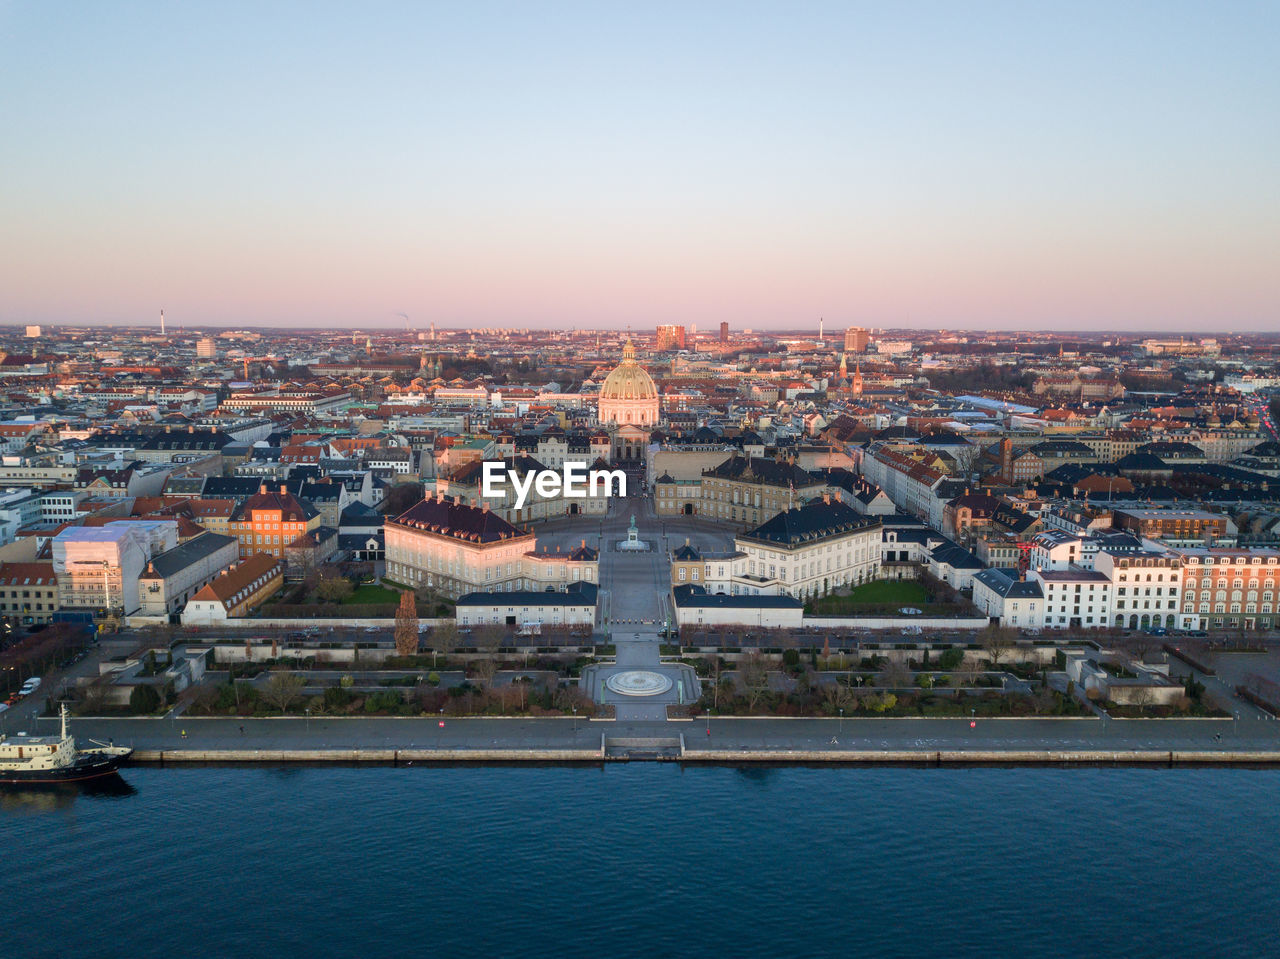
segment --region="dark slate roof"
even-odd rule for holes
[[[1002,502],[1001,506],[997,509],[992,518],[994,522],[1013,533],[1023,533],[1040,522],[1040,517]]]
[[[672,591],[675,603],[678,607],[791,609],[803,609],[803,603],[797,599],[784,595],[746,595],[708,594],[702,586],[682,585],[675,587]]]
[[[979,516],[994,516],[1003,504],[1002,500],[989,494],[969,492],[950,500],[948,504],[958,509],[967,508]]]
[[[974,576],[974,580],[981,583],[1006,599],[1043,599],[1043,592],[1039,582],[1019,580],[1017,571],[1011,569],[993,568],[982,571]]]
[[[1266,441],[1255,446],[1246,451],[1243,455],[1261,458],[1269,458],[1280,457],[1280,442],[1272,441]]]
[[[197,476],[170,476],[166,481],[164,487],[165,494],[180,495],[200,495],[204,488],[207,477],[203,475]]]
[[[163,428],[151,428],[102,433],[91,440],[99,445],[112,446],[128,445],[141,449],[160,451],[200,451],[217,452],[233,441],[231,437],[217,430],[191,430],[183,429],[167,431]]]
[[[1092,448],[1082,442],[1067,440],[1046,440],[1030,446],[1029,451],[1041,457],[1068,454],[1076,454],[1086,456],[1095,455]]]
[[[218,498],[242,500],[258,492],[261,485],[261,480],[251,477],[217,477],[211,476],[206,479],[202,492],[203,498]]]
[[[822,478],[793,464],[762,457],[746,457],[734,455],[712,469],[703,471],[703,476],[743,482],[754,482],[772,486],[801,488],[823,484]]]
[[[371,507],[358,501],[344,508],[339,516],[340,527],[344,529],[353,528],[364,529],[381,528],[385,520],[384,515]]]
[[[1194,458],[1201,457],[1205,455],[1202,449],[1192,444],[1174,441],[1158,441],[1139,446],[1135,452],[1142,453],[1151,453],[1161,457],[1167,457],[1172,456]]]
[[[855,531],[882,527],[879,518],[865,516],[843,502],[815,500],[802,506],[784,511],[745,534],[740,538],[790,546],[796,546]]]
[[[476,592],[464,594],[458,598],[456,605],[460,607],[507,606],[572,606],[595,605],[598,597],[598,588],[595,583],[578,582],[566,591],[518,591]]]
[[[941,540],[942,536],[922,524],[902,527],[885,527],[881,533],[892,532],[895,540],[891,541],[886,536],[882,534],[882,542],[889,543],[893,542],[905,544],[915,543],[927,547],[930,542]]]
[[[697,561],[701,558],[700,554],[695,548],[688,544],[684,544],[675,550],[672,557],[676,561]]]
[[[421,501],[389,522],[408,528],[478,543],[490,543],[521,536],[530,536],[491,510],[460,504],[448,498],[436,497]]]
[[[1152,452],[1133,452],[1122,457],[1114,464],[1117,471],[1166,471],[1170,469],[1169,465]]]
[[[955,543],[949,541],[945,541],[934,548],[929,552],[933,561],[948,565],[955,569],[983,569],[984,565],[974,554]]]
[[[330,483],[305,481],[297,484],[297,495],[313,503],[321,503],[329,501],[338,501],[345,487],[340,483]],[[290,481],[289,488],[294,490],[294,484]]]
[[[362,533],[340,533],[338,537],[339,548],[346,551],[356,551],[366,549],[370,540],[376,541],[376,548],[385,548],[384,535],[381,529]]]
[[[235,537],[205,532],[172,549],[155,556],[149,563],[147,572],[143,574],[144,578],[151,576],[169,577],[215,553],[219,550],[239,542]],[[233,563],[239,554],[232,553]]]
[[[884,429],[875,434],[874,439],[879,440],[895,439],[902,440],[910,440],[919,439],[921,435],[919,431],[905,426],[892,426]]]

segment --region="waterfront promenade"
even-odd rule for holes
[[[75,719],[71,727],[77,737],[133,745],[140,761],[392,761],[409,757],[424,761],[599,760],[604,742],[679,743],[684,760],[772,761],[934,761],[940,753],[956,761],[1118,761],[1133,760],[1160,761],[1160,754],[1191,753],[1197,761],[1247,761],[1280,763],[1280,722],[1259,719],[1219,720],[981,719],[971,728],[968,719],[780,719],[713,718],[708,721],[626,722],[563,718],[549,719],[449,718],[442,721],[430,718],[210,719],[178,716],[164,719]]]

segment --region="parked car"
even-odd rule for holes
[[[29,695],[38,689],[42,681],[40,677],[30,677],[23,685],[20,690],[20,694],[24,696]]]
[[[0,703],[0,714],[8,710],[12,707],[7,703]]]

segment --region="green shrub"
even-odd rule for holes
[[[324,690],[323,699],[325,709],[340,709],[348,706],[354,697],[354,694],[348,689],[337,687],[329,687]]]
[[[783,663],[787,666],[798,666],[800,659],[799,650],[792,648],[785,650],[783,654]]]
[[[159,707],[161,700],[159,695],[152,685],[139,685],[134,687],[130,695],[130,709],[137,714],[146,714],[154,712]]]
[[[937,664],[939,669],[947,671],[951,671],[960,666],[964,658],[964,650],[957,648],[949,648],[941,653],[938,658]]]
[[[381,711],[398,712],[404,701],[400,693],[393,691],[372,693],[365,699],[364,708],[366,712],[373,713]]]

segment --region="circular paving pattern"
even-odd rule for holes
[[[622,695],[639,697],[658,695],[671,689],[673,682],[669,677],[651,671],[633,670],[614,674],[606,679],[605,684],[607,688]]]

